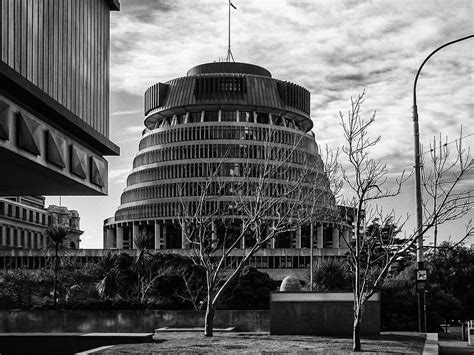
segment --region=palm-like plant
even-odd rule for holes
[[[98,265],[101,271],[102,279],[97,283],[96,288],[101,298],[112,298],[117,295],[124,284],[124,276],[121,271],[118,265],[118,256],[109,252],[100,259]]]
[[[151,254],[147,251],[152,248],[153,242],[153,235],[147,231],[141,231],[136,235],[134,237],[134,243],[138,251],[132,265],[134,270],[137,274],[137,289],[138,287],[137,297],[138,301],[143,302],[145,296],[144,281],[146,268],[150,263]]]
[[[56,308],[57,302],[57,291],[59,264],[59,249],[63,244],[69,232],[69,228],[61,225],[54,225],[46,229],[45,234],[50,240],[53,245],[55,251],[54,264],[54,291],[53,296],[54,298],[53,303]]]
[[[336,259],[330,258],[332,259],[326,259],[320,260],[314,264],[313,268],[314,282],[314,289],[318,291],[336,291],[351,290],[351,282],[350,271],[347,262],[344,260]]]

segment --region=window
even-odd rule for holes
[[[236,111],[221,111],[221,121],[224,122],[235,122],[237,119],[237,115]]]
[[[253,123],[254,122],[253,117],[253,112],[247,112],[243,111],[241,112],[240,113],[240,122],[249,122]]]
[[[256,122],[262,124],[269,124],[269,114],[267,113],[257,113],[256,116]]]
[[[188,123],[196,123],[201,122],[201,112],[193,112],[188,114]]]
[[[204,116],[204,122],[217,122],[218,120],[218,111],[205,111]]]

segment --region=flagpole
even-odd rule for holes
[[[230,10],[231,5],[231,1],[229,0],[228,1],[228,38],[228,46],[227,61],[230,62],[231,51],[230,47],[231,23],[231,8]]]

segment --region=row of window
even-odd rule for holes
[[[8,227],[4,227],[0,226],[0,244],[6,247],[14,247],[26,249],[26,248],[33,249],[38,249],[46,247],[46,238],[41,233],[34,231],[22,230],[15,228]]]
[[[191,181],[191,182],[160,184],[146,187],[142,187],[126,191],[122,194],[121,201],[122,204],[136,201],[161,198],[175,198],[197,196],[203,195],[207,198],[220,197],[226,196],[230,197],[255,196],[258,192],[260,196],[270,198],[276,196],[285,196],[286,198],[295,199],[311,196],[311,190],[302,186],[295,189],[294,185],[286,182],[280,183],[267,183],[260,193],[261,188],[258,183],[245,181],[241,182],[232,182],[214,181],[210,183],[203,181]]]
[[[118,221],[122,220],[151,219],[159,217],[166,217],[175,218],[183,214],[184,209],[189,215],[193,215],[198,212],[202,215],[210,215],[220,211],[220,215],[234,215],[239,212],[236,211],[235,202],[231,200],[224,200],[216,196],[215,200],[210,199],[206,201],[200,206],[198,201],[178,200],[170,202],[143,204],[119,208],[115,215],[115,219]],[[284,215],[300,215],[304,212],[302,207],[306,205],[310,214],[311,201],[302,201],[306,204],[298,203],[296,207],[287,200],[279,200],[267,207],[266,211],[268,216]],[[251,191],[245,191],[248,193]]]
[[[24,221],[40,224],[45,226],[50,225],[51,221],[51,216],[40,212],[31,210],[12,204],[2,201],[0,204],[0,216],[6,216],[12,218],[18,219]]]
[[[305,178],[312,181],[316,181],[316,171],[322,172],[322,167],[318,167],[318,170],[314,169],[310,172],[306,172],[300,168],[292,166],[283,166],[277,167],[273,165],[265,166],[263,164],[250,162],[244,163],[230,163],[207,162],[203,163],[173,164],[140,170],[136,171],[129,175],[127,182],[127,187],[135,184],[144,182],[186,178],[219,176],[220,177],[237,177],[241,176],[248,177],[256,177],[263,176],[262,169],[272,169],[265,175],[272,179],[291,180],[296,180],[306,174]]]
[[[247,265],[262,269],[308,269],[310,262],[310,256],[253,256],[249,258]],[[45,256],[2,256],[0,259],[0,269],[15,269],[19,268],[28,269],[37,269],[49,267],[53,266],[53,259]],[[97,263],[101,260],[101,256],[87,257],[80,257],[68,256],[66,257],[68,265],[74,265],[79,268],[91,263]],[[243,256],[228,256],[224,262],[224,268],[234,269],[242,260]]]
[[[317,146],[313,138],[307,135],[282,130],[263,128],[265,127],[239,126],[185,126],[177,128],[153,132],[142,139],[139,145],[139,150],[152,146],[187,141],[212,140],[240,140],[255,141],[284,144],[312,150],[317,152]]]
[[[134,168],[149,164],[161,162],[172,161],[187,159],[229,159],[233,158],[250,159],[255,159],[269,161],[283,161],[296,164],[306,164],[313,166],[318,163],[317,155],[306,153],[308,152],[289,148],[277,147],[273,146],[236,144],[197,144],[193,145],[176,146],[144,152],[134,158],[133,166]]]
[[[174,115],[171,117],[167,117],[157,123],[154,129],[161,128],[183,124],[191,123],[210,122],[243,122],[250,123],[267,124],[294,129],[303,130],[300,124],[293,119],[285,116],[261,112],[249,111],[235,111],[218,110],[214,111],[205,111],[191,112],[184,114]]]

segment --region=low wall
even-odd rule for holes
[[[75,333],[104,332],[124,333],[131,332],[153,332],[156,328],[167,327],[203,327],[205,311],[179,310],[38,310],[28,311],[0,310],[0,333],[21,332],[62,332]],[[249,310],[218,310],[215,315],[214,324],[215,328],[237,327],[238,331],[269,331],[269,311]]]
[[[279,335],[351,335],[353,326],[353,294],[345,292],[323,292],[319,293],[307,292],[274,292],[271,294],[270,313],[270,334]],[[361,334],[369,335],[380,334],[381,321],[380,318],[380,301],[379,294],[375,294],[366,302],[361,329]]]

